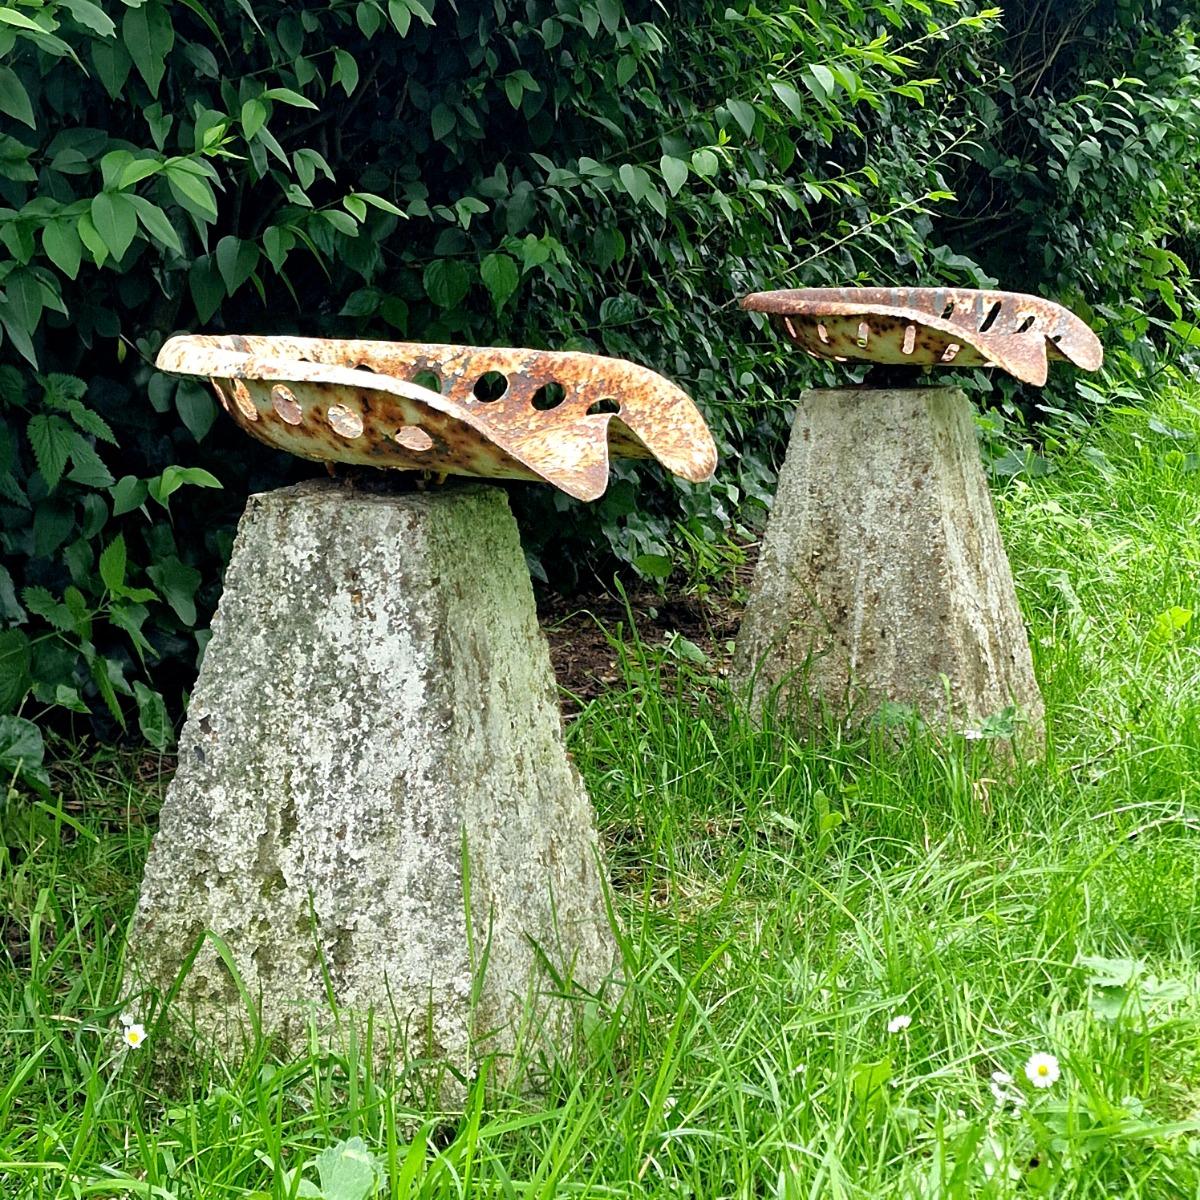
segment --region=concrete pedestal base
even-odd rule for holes
[[[598,867],[597,837],[588,797],[564,750],[552,672],[516,530],[503,492],[480,486],[394,496],[362,494],[331,484],[310,484],[252,497],[239,529],[210,643],[180,742],[178,771],[168,793],[129,936],[134,979],[166,990],[199,940],[202,944],[169,1017],[235,1056],[249,1028],[245,1004],[208,931],[223,939],[266,1030],[299,1052],[372,1013],[377,1056],[446,1064],[469,1075],[483,1055],[496,1055],[500,1073],[516,1045],[564,1047],[573,1025],[564,992],[599,989],[613,970],[614,950]]]
[[[734,671],[749,685],[755,707],[774,694],[780,706],[869,720],[887,700],[915,707],[927,723],[964,730],[1015,703],[1029,721],[1026,732],[1040,738],[1042,701],[977,445],[971,406],[960,389],[929,388],[908,390],[810,390],[801,400],[737,646]]]

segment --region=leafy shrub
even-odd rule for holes
[[[651,0],[326,0],[318,3],[33,0],[0,4],[0,102],[12,118],[0,136],[0,330],[0,401],[7,419],[0,440],[0,712],[75,711],[106,735],[136,719],[149,741],[163,746],[196,664],[245,492],[299,477],[311,467],[264,450],[221,421],[205,388],[154,372],[153,353],[173,329],[308,333],[580,348],[637,358],[681,381],[698,399],[714,427],[724,465],[713,487],[677,486],[646,467],[619,466],[606,499],[584,508],[546,490],[516,488],[533,569],[563,587],[596,556],[661,564],[677,536],[710,539],[750,506],[766,506],[794,391],[823,375],[735,309],[748,288],[898,281],[989,284],[988,263],[1011,282],[1093,301],[1093,313],[1153,322],[1184,286],[1184,256],[1169,244],[1195,201],[1172,198],[1196,157],[1191,113],[1174,111],[1195,46],[1179,14],[1153,0],[1091,9],[1091,24],[1071,30],[1033,90],[1002,66],[1029,59],[1041,6],[1013,4],[1009,28],[970,0],[848,0],[842,5],[700,2],[670,18]],[[1139,185],[1106,177],[1106,201],[1095,200],[1086,173],[1124,171],[1113,99],[1085,82],[1125,51],[1154,68],[1132,92],[1136,117],[1178,156],[1172,164],[1132,147]],[[1019,236],[995,238],[979,183],[1000,190]],[[1135,237],[1136,254],[1094,236],[1100,223]],[[1075,231],[1049,253],[1043,222]],[[1052,149],[1058,173],[1038,164]]]

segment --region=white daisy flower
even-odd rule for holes
[[[142,1024],[132,1023],[127,1025],[124,1030],[123,1037],[125,1044],[132,1049],[136,1049],[140,1047],[146,1039],[146,1032]]]
[[[912,1022],[912,1017],[908,1014],[899,1014],[891,1019],[888,1024],[887,1029],[889,1034],[896,1034],[908,1028]]]
[[[1025,1067],[1025,1075],[1032,1085],[1039,1088],[1051,1087],[1060,1077],[1061,1073],[1059,1063],[1056,1057],[1047,1053],[1035,1053],[1030,1058]]]

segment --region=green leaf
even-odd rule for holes
[[[627,193],[636,201],[640,201],[648,192],[650,185],[650,179],[648,174],[642,167],[627,163],[623,163],[619,169],[618,176],[622,185]]]
[[[480,270],[481,279],[491,294],[497,313],[516,290],[519,280],[518,266],[508,254],[496,252],[486,256],[482,262]]]
[[[7,568],[0,564],[0,619],[7,621],[23,622],[28,615],[18,601],[12,577]]]
[[[169,499],[181,486],[190,485],[211,488],[219,488],[223,486],[216,477],[202,468],[188,468],[172,465],[164,469],[160,476],[148,481],[149,496],[167,508]]]
[[[280,87],[267,89],[262,95],[264,99],[274,100],[294,107],[317,110],[318,106],[307,98],[291,89]]]
[[[885,1099],[885,1087],[892,1077],[892,1062],[889,1056],[876,1062],[867,1062],[855,1064],[851,1070],[851,1080],[854,1097],[859,1104],[877,1104]]]
[[[132,475],[125,475],[110,488],[113,504],[113,516],[120,516],[141,506],[149,494],[147,482]]]
[[[173,731],[163,698],[158,692],[151,689],[139,680],[135,680],[133,685],[138,711],[138,725],[143,735],[151,746],[160,751],[165,750],[173,740]]]
[[[687,181],[689,170],[687,163],[675,157],[664,154],[660,160],[660,169],[671,196],[677,195]]]
[[[55,599],[48,589],[38,586],[30,586],[23,589],[21,596],[23,603],[30,613],[40,617],[55,628],[65,632],[75,632],[76,620],[67,605]]]
[[[673,571],[673,561],[668,557],[656,554],[643,554],[634,558],[633,563],[634,567],[643,574],[653,578],[666,579]]]
[[[363,192],[356,192],[351,195],[378,209],[400,217],[407,217],[406,213],[394,203],[373,193]]]
[[[10,117],[21,122],[31,128],[36,128],[32,107],[26,90],[15,72],[11,68],[0,66],[0,110]]]
[[[118,535],[100,555],[98,569],[102,581],[110,592],[118,595],[124,586],[127,562],[127,553],[123,535]]]
[[[122,22],[122,40],[152,96],[156,97],[165,69],[165,60],[174,43],[174,31],[168,15],[161,5],[151,2],[138,7],[126,9]]]
[[[772,91],[796,118],[803,119],[805,115],[803,101],[798,91],[791,85],[774,79],[771,83]]]
[[[407,36],[411,23],[412,13],[408,6],[401,0],[388,0],[388,12],[390,20],[401,37]]]
[[[258,99],[248,99],[242,106],[241,113],[241,121],[244,136],[248,140],[252,139],[265,124],[267,116],[267,107]]]
[[[217,207],[212,187],[208,180],[200,177],[185,169],[168,165],[164,172],[171,190],[178,202],[191,212],[209,222],[215,221],[217,217]]]
[[[212,427],[217,415],[217,408],[209,389],[195,380],[185,378],[180,380],[175,396],[176,410],[182,422],[198,443],[202,441]]]
[[[837,86],[836,79],[831,70],[823,65],[815,64],[809,68],[805,80],[810,89],[817,98],[825,102],[830,101]]]
[[[71,280],[76,279],[81,262],[83,247],[75,224],[64,219],[59,219],[44,226],[42,230],[42,244],[45,255]]]
[[[15,711],[33,684],[30,675],[31,657],[30,643],[27,636],[18,629],[0,631],[0,713]]]
[[[27,771],[38,771],[42,766],[44,759],[44,745],[42,735],[37,726],[31,721],[13,716],[0,717],[0,775],[9,776],[14,770]],[[0,785],[7,785],[7,778],[0,779]]]
[[[75,433],[61,417],[54,415],[38,414],[30,419],[27,432],[39,470],[49,489],[53,490],[61,477],[71,450]]]
[[[172,556],[147,568],[148,576],[182,622],[189,627],[195,625],[196,613],[194,596],[201,582],[200,571]]]
[[[359,69],[355,59],[346,51],[340,48],[335,50],[335,65],[332,82],[341,84],[347,95],[351,95],[359,83]]]
[[[96,4],[88,0],[61,0],[62,6],[68,10],[76,21],[102,38],[112,37],[116,31],[116,26],[109,16]]]
[[[74,433],[71,446],[71,456],[74,466],[67,477],[72,481],[94,488],[105,488],[114,484],[114,478],[93,446],[80,433]]]
[[[425,268],[423,275],[423,283],[426,293],[432,301],[440,307],[449,309],[457,307],[465,297],[470,287],[470,276],[465,266],[459,261],[452,259],[436,259]]]
[[[445,104],[440,102],[433,107],[430,115],[431,129],[435,140],[442,141],[454,129],[456,122],[455,113]]]
[[[753,105],[746,101],[735,99],[728,99],[724,104],[748,138],[753,134],[756,117],[756,112]]]
[[[126,197],[136,211],[138,219],[148,234],[158,242],[181,255],[183,251],[178,234],[163,210],[146,198],[135,194],[131,194]]]
[[[259,249],[253,242],[228,235],[220,240],[216,249],[216,261],[228,294],[232,296],[238,289],[253,273],[259,259]]]
[[[97,266],[102,266],[109,256],[108,248],[96,230],[89,213],[85,212],[80,215],[77,226],[77,231],[83,245],[91,253],[93,260]]]
[[[115,260],[119,261],[129,247],[137,231],[137,212],[127,196],[121,193],[103,192],[93,198],[90,209],[92,223]]]
[[[318,1157],[316,1167],[324,1200],[371,1200],[382,1187],[385,1181],[382,1167],[361,1137],[355,1137],[328,1148]]]
[[[708,149],[702,148],[693,152],[691,159],[691,165],[696,174],[702,177],[710,177],[716,174],[719,166],[719,161],[715,153]]]

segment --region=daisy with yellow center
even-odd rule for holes
[[[1025,1075],[1032,1085],[1039,1088],[1046,1088],[1052,1086],[1060,1077],[1061,1072],[1057,1057],[1047,1053],[1035,1053],[1030,1058],[1025,1067]]]
[[[128,1014],[122,1013],[120,1019],[123,1026],[123,1040],[129,1049],[138,1049],[146,1039],[147,1035],[143,1025],[134,1021],[133,1017]]]

